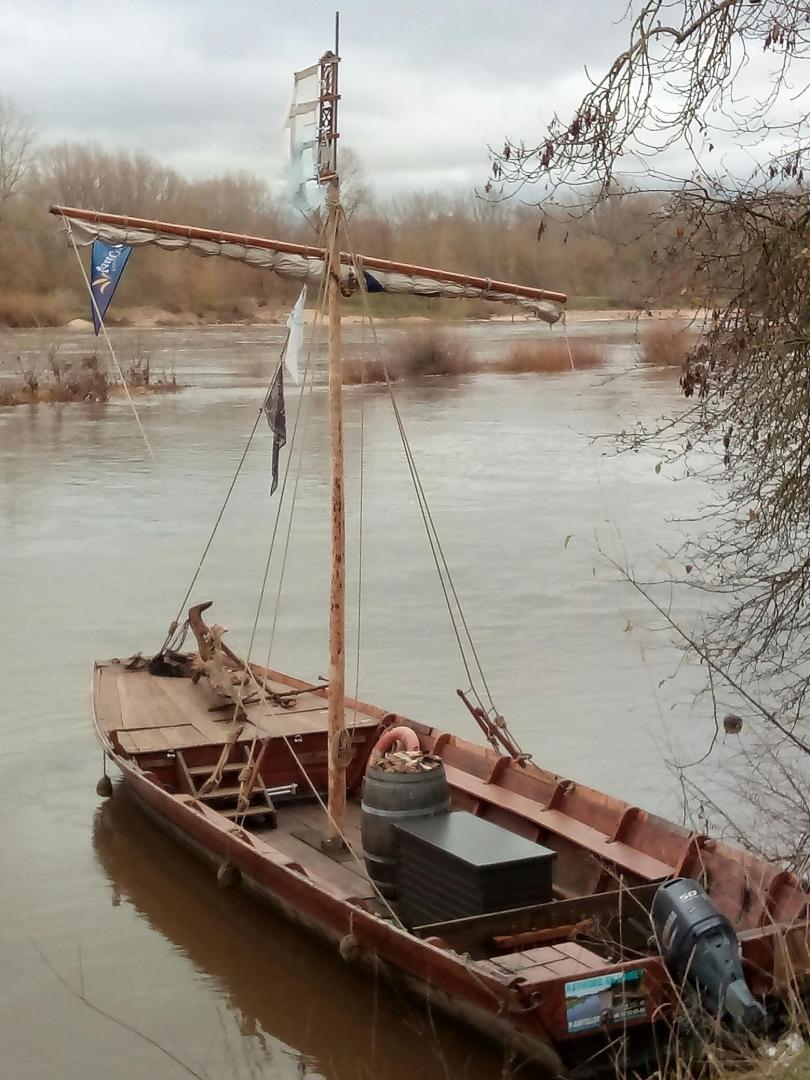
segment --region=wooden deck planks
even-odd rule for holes
[[[198,745],[202,737],[197,728],[192,725],[179,724],[167,728],[161,727],[120,730],[118,734],[118,740],[122,749],[131,754],[164,752],[171,749],[181,749],[187,746]]]
[[[519,978],[530,985],[544,982],[561,976],[568,977],[583,976],[607,966],[605,959],[598,954],[574,942],[562,942],[552,946],[537,947],[514,953],[492,957],[486,963],[493,970]]]
[[[119,729],[121,725],[121,704],[115,672],[109,665],[103,665],[98,668],[97,672],[95,712],[96,718],[102,729],[107,732]]]
[[[194,723],[194,717],[185,715],[162,691],[158,684],[159,680],[145,672],[130,672],[120,668],[117,673],[118,689],[121,701],[121,727],[126,730],[134,728],[156,727],[171,727],[179,724]]]
[[[212,693],[207,683],[202,679],[197,685],[186,679],[158,678],[151,677],[152,681],[159,684],[157,688],[182,718],[184,723],[192,724],[199,729],[203,741],[221,743],[226,740],[233,729],[233,708],[214,713],[209,711],[211,706],[221,704],[223,699]]]
[[[347,839],[360,859],[359,863],[354,859],[338,862],[311,845],[291,834],[304,829],[324,830],[326,819],[325,812],[317,802],[282,804],[278,807],[278,827],[273,830],[256,830],[266,843],[276,848],[284,855],[303,866],[312,877],[319,878],[338,889],[347,897],[374,897],[374,891],[369,882],[362,859],[362,850],[359,839],[360,830],[359,825],[360,808],[352,803],[347,814]]]
[[[196,685],[188,679],[177,679],[154,676],[147,671],[129,671],[119,664],[107,663],[100,666],[98,675],[97,710],[99,721],[106,731],[164,728],[168,730],[190,725],[197,729],[199,736],[193,744],[222,744],[232,730],[231,714],[226,710],[211,713],[210,708],[223,703],[223,699],[212,691],[204,678]],[[328,729],[328,711],[322,696],[305,692],[298,697],[294,708],[270,707],[260,704],[247,708],[248,721],[262,734],[274,737],[325,733]],[[347,726],[362,728],[377,727],[379,720],[347,711]],[[272,688],[281,692],[290,688],[273,681]],[[177,745],[193,745],[185,740]]]

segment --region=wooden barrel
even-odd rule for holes
[[[416,817],[444,814],[449,811],[449,789],[443,765],[438,761],[433,769],[411,773],[397,773],[370,766],[366,772],[363,783],[362,799],[361,832],[366,868],[371,880],[387,899],[396,899],[395,824]]]

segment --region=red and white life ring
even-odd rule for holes
[[[390,750],[394,748],[407,751],[417,752],[421,749],[416,731],[406,726],[395,726],[387,730],[380,736],[371,753],[371,761],[377,761]]]

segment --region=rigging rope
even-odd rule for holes
[[[360,427],[359,452],[358,536],[357,620],[356,629],[356,656],[354,700],[359,700],[360,663],[361,658],[362,603],[363,565],[364,484],[365,446],[365,370],[366,322],[364,318],[361,329],[360,372]],[[355,707],[352,718],[352,733],[357,723],[357,711]]]
[[[334,828],[341,841],[358,865],[364,868],[364,861],[354,849],[344,831],[336,821],[329,808],[306,770],[304,765],[286,733],[281,733],[282,738],[310,790]],[[388,900],[371,878],[366,878],[395,923],[403,930],[408,931]],[[245,672],[246,678],[251,681],[265,704],[269,704],[266,685],[258,680],[252,669],[248,667],[246,660]],[[252,748],[256,742],[257,725],[253,724],[254,730],[254,739],[248,761],[252,759]],[[245,815],[241,816],[243,823]]]
[[[165,651],[177,626],[199,576],[237,482],[262,416],[270,393],[275,372],[269,382],[239,461],[213,525],[190,583],[180,604],[174,619],[170,625],[168,633],[161,650]],[[284,489],[298,421],[297,414],[281,491],[279,496],[277,513],[273,535],[274,539],[283,500]],[[322,311],[322,303],[318,309],[306,361],[308,365],[317,328],[317,321]],[[279,363],[283,363],[290,333],[288,328]],[[306,380],[306,366],[305,369],[299,403],[299,414]]]
[[[165,487],[165,481],[160,470],[157,458],[151,445],[136,408],[128,387],[127,382],[108,334],[105,324],[93,293],[91,284],[80,255],[69,218],[63,218],[66,225],[68,235],[90,298],[92,309],[95,314],[116,369],[140,432],[159,478]]]
[[[279,497],[271,539],[265,563],[263,577],[249,644],[246,663],[250,659],[266,590],[267,582],[285,494],[298,429],[302,414],[302,406],[307,378],[309,372],[314,345],[326,305],[327,289],[327,278],[324,274],[324,282],[307,353],[296,415],[292,435],[289,441],[289,450]],[[337,221],[334,228],[337,229]]]
[[[434,561],[461,658],[473,695],[483,711],[501,719],[493,699],[436,527],[399,408],[388,368],[383,358],[382,349],[371,312],[362,267],[353,246],[344,213],[347,243],[362,300],[384,376],[388,393]],[[472,668],[477,671],[489,708],[486,707],[476,687]],[[513,738],[518,750],[522,755],[522,750]]]
[[[224,500],[220,508],[189,585],[179,606],[175,617],[170,625],[166,638],[160,651],[164,652],[168,647],[179,622],[192,591],[198,579],[238,479],[250,448],[262,415],[269,390],[269,385],[265,396],[256,416],[239,461],[226,493]]]
[[[326,304],[328,279],[324,276],[322,287],[306,357],[293,430],[289,443],[289,448],[270,541],[248,648],[244,664],[244,672],[239,692],[240,696],[248,677],[259,685],[249,666],[262,609],[279,524],[299,426],[304,406],[304,395],[311,366],[311,360]],[[291,508],[285,545],[273,624],[273,637],[277,618],[290,535],[294,501]],[[293,498],[297,496],[298,484],[300,478],[304,441],[299,454]],[[254,724],[254,733],[247,761],[252,761],[258,737],[258,729]],[[259,688],[263,703],[268,704],[266,688]],[[236,722],[240,706],[237,701],[234,705],[233,721]],[[269,667],[270,650],[273,639],[272,635],[265,668]],[[305,435],[308,422],[308,415],[303,430]]]

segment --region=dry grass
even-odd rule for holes
[[[407,332],[396,340],[390,348],[388,366],[392,378],[417,378],[425,376],[460,376],[481,369],[474,359],[470,348],[458,334],[433,326],[428,326]]]
[[[384,368],[382,361],[374,359],[364,361],[358,358],[347,358],[342,361],[343,385],[355,385],[377,383],[384,383],[386,380]],[[397,381],[395,372],[389,372],[390,381]]]
[[[12,379],[0,380],[0,406],[10,406],[46,403],[104,402],[124,391],[117,378],[111,378],[94,353],[74,362],[61,360],[53,348],[48,355],[47,366],[38,368],[29,367]],[[129,392],[142,393],[155,393],[170,392],[182,389],[174,377],[162,373],[156,377],[152,374],[149,355],[141,354],[122,367]]]
[[[471,349],[458,334],[435,326],[428,326],[407,332],[396,339],[390,346],[386,360],[352,358],[343,360],[343,385],[382,383],[386,382],[385,367],[392,382],[431,376],[456,376],[481,371],[481,366],[473,357]]]
[[[663,367],[682,367],[686,357],[693,344],[693,335],[683,328],[676,329],[663,322],[656,325],[649,326],[643,331],[640,344],[640,356],[642,363],[650,366]]]
[[[489,364],[488,370],[511,374],[530,373],[546,374],[574,370],[592,369],[603,365],[606,360],[605,352],[596,345],[586,341],[568,339],[543,342],[524,342],[516,344],[506,358]]]
[[[63,326],[71,317],[73,313],[69,298],[59,293],[42,293],[4,290],[0,294],[0,327],[19,328]]]
[[[457,334],[429,325],[404,335],[391,346],[387,360],[389,376],[392,382],[428,376],[455,376],[482,372],[508,374],[527,373],[550,373],[566,371],[592,369],[604,364],[607,356],[599,346],[583,340],[563,340],[523,342],[516,345],[504,359],[476,361],[469,346]],[[382,361],[348,359],[343,361],[344,385],[386,382]]]

